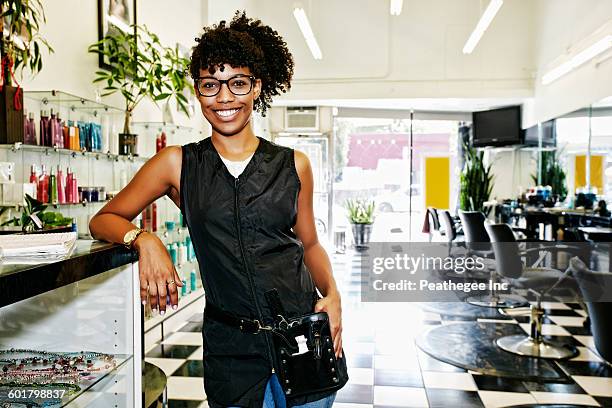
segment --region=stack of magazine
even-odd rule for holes
[[[62,233],[37,234],[19,235],[0,235],[0,259],[2,263],[21,264],[33,264],[57,261],[65,258],[69,256],[74,248],[77,238],[77,232],[66,232]]]

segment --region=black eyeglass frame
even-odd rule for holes
[[[221,90],[223,84],[226,84],[227,88],[233,95],[240,96],[248,95],[253,89],[254,84],[256,80],[256,77],[252,75],[238,74],[233,76],[226,80],[220,80],[211,76],[202,77],[198,77],[195,82],[197,90],[200,96],[205,97],[213,97],[217,95]],[[229,85],[230,81],[237,78],[248,78],[251,80],[249,89],[246,93],[242,94],[237,94],[232,91]],[[200,86],[200,82],[205,79],[214,79],[220,83],[218,90],[215,94],[211,95],[205,95],[201,93]]]

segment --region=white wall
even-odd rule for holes
[[[605,97],[612,95],[612,58],[605,60],[598,65],[593,61],[580,67],[573,72],[546,86],[542,85],[540,79],[546,71],[555,66],[555,61],[573,47],[577,45],[608,21],[612,20],[612,0],[537,0],[536,5],[536,61],[538,68],[538,79],[535,84],[535,115],[541,122],[587,106]],[[612,57],[612,53],[608,51],[608,56]]]
[[[45,10],[47,17],[47,24],[42,27],[41,33],[50,43],[56,52],[44,56],[44,68],[36,78],[24,78],[23,85],[25,90],[60,90],[91,99],[95,98],[97,85],[92,83],[98,68],[98,55],[86,53],[88,46],[98,40],[98,25],[97,1],[63,0],[59,2],[45,2]],[[200,33],[208,13],[206,0],[180,0],[180,7],[174,2],[158,0],[138,0],[137,24],[146,24],[150,30],[159,35],[160,39],[165,45],[172,46],[179,42],[190,48],[195,44],[194,38]],[[152,103],[145,101],[135,112],[134,121],[151,121],[160,122],[162,118],[161,111]],[[191,120],[181,114],[174,115],[179,124],[207,130],[198,106],[195,114]],[[114,106],[123,107],[123,99],[116,94],[103,100]]]
[[[488,163],[492,163],[492,173],[494,177],[494,184],[491,195],[491,199],[504,199],[516,197],[528,187],[536,185],[532,179],[532,175],[536,173],[537,166],[537,162],[534,158],[534,151],[519,150],[518,148],[510,148],[508,149],[488,149],[486,155]]]

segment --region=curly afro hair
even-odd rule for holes
[[[190,65],[190,73],[194,81],[199,77],[201,69],[208,69],[211,75],[215,73],[217,66],[223,71],[223,64],[228,64],[233,67],[248,67],[253,75],[262,80],[262,88],[259,98],[255,101],[254,108],[263,115],[270,106],[273,97],[289,90],[294,68],[293,58],[287,47],[286,43],[276,31],[261,22],[247,17],[245,12],[237,11],[228,26],[225,20],[209,27],[205,27],[202,36],[196,39],[197,44],[193,47]]]

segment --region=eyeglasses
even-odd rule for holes
[[[201,77],[196,80],[196,86],[200,95],[204,97],[212,97],[217,95],[221,91],[221,86],[225,83],[232,94],[239,96],[245,95],[251,92],[255,78],[254,76],[239,74],[225,80],[219,80],[213,77]]]

